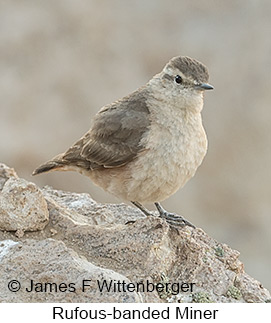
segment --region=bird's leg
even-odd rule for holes
[[[160,203],[156,202],[155,205],[159,213],[160,217],[165,219],[167,222],[169,224],[174,227],[179,227],[189,226],[193,228],[195,228],[195,226],[191,223],[185,219],[181,216],[177,215],[174,213],[170,213],[165,210],[161,205]],[[144,207],[141,203],[134,201],[130,202],[142,211],[146,216],[153,216],[153,214]]]
[[[135,201],[131,201],[132,205],[133,204],[138,208],[147,216],[153,215],[140,203]]]
[[[193,228],[195,228],[195,226],[191,223],[185,219],[181,216],[177,215],[174,213],[170,213],[165,210],[161,205],[161,204],[157,202],[155,203],[154,203],[159,213],[161,218],[163,218],[171,225],[177,227],[175,226],[180,226],[184,227],[185,226],[189,226]]]

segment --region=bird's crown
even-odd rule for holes
[[[188,78],[192,78],[194,80],[201,82],[207,82],[209,78],[209,74],[207,68],[203,64],[196,60],[186,56],[179,56],[171,59],[167,65],[166,64],[166,69],[171,68],[175,70],[178,70],[184,75]]]

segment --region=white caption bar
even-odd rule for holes
[[[201,304],[191,303],[187,304],[145,303],[136,304],[100,303],[80,303],[76,304],[66,303],[51,304],[31,303],[5,303],[0,304],[1,322],[15,322],[17,321],[31,323],[76,321],[81,322],[95,321],[100,322],[110,322],[114,321],[119,322],[126,322],[130,320],[136,321],[159,322],[166,321],[170,322],[179,321],[190,321],[201,322],[205,321],[228,322],[239,322],[253,321],[266,322],[266,318],[270,315],[271,304],[227,304],[211,303]]]

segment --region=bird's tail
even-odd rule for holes
[[[64,154],[59,154],[61,155],[58,155],[51,160],[48,161],[44,163],[34,170],[32,174],[33,176],[38,174],[55,170],[61,170],[65,165],[65,163],[62,157],[63,157]]]

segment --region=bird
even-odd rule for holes
[[[110,104],[103,106],[94,117],[90,128],[85,134],[63,153],[56,156],[35,169],[32,175],[53,171],[76,171],[90,178],[92,182],[106,191],[125,201],[130,202],[141,210],[146,216],[153,215],[143,204],[148,203],[154,203],[159,213],[160,217],[165,219],[169,225],[177,227],[189,226],[196,228],[193,224],[180,215],[166,211],[160,203],[166,199],[186,184],[188,180],[192,178],[207,152],[207,137],[203,126],[201,112],[203,107],[204,95],[205,90],[212,90],[214,87],[208,83],[209,75],[207,67],[195,59],[185,56],[178,56],[172,58],[164,67],[161,72],[155,75],[147,83],[130,94]]]

